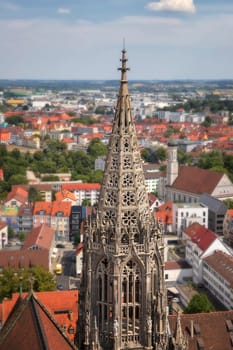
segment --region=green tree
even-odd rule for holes
[[[202,125],[207,128],[211,126],[212,122],[211,118],[208,116],[206,116],[204,122],[203,121]]]
[[[156,150],[156,156],[158,161],[161,162],[166,160],[167,158],[167,150],[163,147],[158,147]]]
[[[33,291],[51,291],[56,289],[56,282],[53,274],[47,271],[44,267],[40,266],[36,266],[29,269],[21,269],[5,268],[1,271],[0,276],[0,302],[5,298],[11,298],[12,293],[19,292],[20,290],[25,291],[30,291],[31,282],[33,285]]]
[[[222,151],[216,150],[211,151],[213,152],[207,153],[202,152],[198,161],[198,165],[200,168],[209,169],[216,167],[224,168],[224,160]]]
[[[22,125],[24,122],[24,117],[23,119],[22,115],[18,114],[16,115],[12,115],[8,117],[7,116],[6,122],[10,125]]]
[[[149,149],[145,148],[141,151],[141,156],[144,161],[146,162],[150,162],[151,157],[151,153]]]
[[[95,159],[100,156],[105,156],[107,153],[107,146],[104,144],[102,142],[99,138],[93,138],[90,143],[88,147],[87,152],[91,157]]]
[[[59,177],[55,175],[51,174],[52,175],[46,175],[42,177],[41,181],[45,182],[50,181],[59,181]]]
[[[84,200],[83,198],[82,205],[83,206],[91,206],[91,201],[89,199],[85,198]]]
[[[36,191],[38,190],[33,187],[30,187],[28,193],[28,199],[29,203],[34,204],[36,200],[37,201],[41,201],[42,200],[42,196],[41,196],[40,192]]]
[[[24,184],[28,184],[28,180],[26,176],[19,174],[14,174],[16,175],[12,175],[9,180],[9,182],[11,185]]]
[[[202,293],[194,295],[187,306],[184,311],[185,314],[199,313],[206,312],[210,312],[215,310],[214,306],[212,304],[206,295]]]
[[[97,171],[93,171],[90,175],[89,178],[89,182],[94,183],[102,183],[103,173],[103,171],[101,170],[95,170]]]

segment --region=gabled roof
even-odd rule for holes
[[[188,349],[191,350],[203,349],[220,350],[232,350],[233,339],[232,338],[232,334],[230,330],[233,326],[232,322],[233,318],[233,310],[228,311],[223,311],[206,313],[188,314],[181,314],[180,317],[181,326],[184,338],[185,336],[188,340]],[[172,334],[174,335],[176,327],[177,317],[174,315],[169,315],[168,318]],[[203,343],[203,347],[199,346]],[[192,329],[192,323],[193,325],[193,332]]]
[[[51,247],[55,233],[55,231],[50,227],[45,224],[42,225],[37,227],[32,228],[32,229],[27,236],[23,246],[24,249],[27,249],[33,246],[35,246],[49,250]]]
[[[184,232],[192,241],[194,243],[203,251],[204,251],[217,239],[217,235],[212,231],[210,229],[206,228],[198,223],[196,222],[194,222],[188,227],[184,229]]]
[[[14,199],[22,203],[23,203],[27,202],[28,198],[28,192],[22,188],[18,187],[17,188],[9,193],[8,193],[7,197],[5,201],[6,202],[11,201],[9,200]]]
[[[52,202],[38,201],[36,201],[34,205],[33,215],[39,215],[41,211],[44,211],[44,215],[51,215],[52,207]]]
[[[65,290],[63,291],[54,291],[38,292],[34,292],[34,294],[46,308],[60,326],[64,328],[69,339],[73,341],[75,334],[69,331],[71,326],[76,331],[76,324],[78,316],[78,290]],[[0,305],[0,322],[4,323],[9,316],[17,301],[20,293],[13,293],[12,298],[3,301]],[[20,295],[25,299],[27,297],[28,293],[25,292]]]
[[[10,315],[2,328],[0,335],[0,346],[1,350],[7,350],[12,349],[23,350],[28,349],[39,350],[43,349],[48,350],[56,350],[60,349],[65,350],[76,349],[72,342],[66,337],[63,331],[52,316],[41,302],[37,298],[34,293],[30,293],[24,300],[20,295]]]
[[[214,190],[224,175],[224,173],[209,170],[191,166],[179,166],[179,173],[177,177],[173,183],[171,187],[174,189],[191,193],[200,194],[205,193],[212,194]]]
[[[72,203],[67,201],[63,202],[59,202],[55,201],[52,206],[51,216],[56,216],[58,212],[62,212],[62,216],[65,217],[70,216]]]
[[[76,197],[74,193],[70,191],[66,190],[62,190],[61,192],[57,192],[55,195],[57,201],[61,201],[66,200],[76,201]]]

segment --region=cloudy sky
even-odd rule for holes
[[[101,0],[0,0],[0,79],[119,79],[117,69],[124,39],[127,51],[128,63],[131,69],[128,75],[129,79],[233,79],[233,0]]]

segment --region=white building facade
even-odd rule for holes
[[[198,204],[175,203],[173,203],[173,204],[173,208],[172,215],[173,213],[172,227],[173,225],[172,231],[177,234],[177,236],[181,238],[183,230],[190,225],[195,222],[197,222],[207,228],[208,226],[208,209],[206,206]]]

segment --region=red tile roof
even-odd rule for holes
[[[67,217],[70,216],[72,203],[67,201],[63,202],[54,201],[52,207],[51,216],[56,216],[58,212],[62,212],[63,217]]]
[[[50,227],[45,224],[42,225],[34,228],[32,228],[32,229],[27,236],[23,246],[23,249],[27,249],[33,246],[36,246],[42,249],[45,249],[50,250],[52,246],[53,238],[54,240],[55,231]]]
[[[0,251],[0,267],[4,268],[5,267],[11,267],[17,269],[24,267],[24,268],[28,268],[32,266],[38,265],[42,266],[48,270],[49,270],[49,254],[48,250],[33,250],[21,249],[19,250],[4,250]]]
[[[28,200],[28,192],[22,188],[21,187],[17,187],[17,188],[9,193],[8,194],[6,199],[5,202],[7,202],[13,199],[14,199],[22,203],[22,204],[27,202]]]
[[[205,169],[201,169],[196,167],[190,166],[179,166],[179,174],[174,182],[171,187],[175,189],[191,193],[201,194],[204,193],[212,194],[212,193],[222,178],[224,174],[222,172],[218,172]]]
[[[56,199],[56,201],[62,201],[68,199],[72,201],[76,201],[76,196],[74,195],[75,194],[67,190],[62,190],[61,192],[57,192],[55,195]]]
[[[203,349],[220,350],[232,350],[232,334],[227,325],[227,321],[232,325],[233,315],[233,310],[229,311],[223,311],[206,313],[190,314],[181,314],[180,318],[183,334],[188,340],[188,350],[197,350],[201,348],[197,345],[202,341],[204,345]],[[177,316],[173,315],[169,315],[168,317],[171,330],[172,334],[176,333],[175,332]],[[191,326],[193,322],[193,336],[192,336]]]
[[[45,306],[33,292],[25,297],[19,297],[14,305],[12,310],[1,331],[0,344],[1,350],[15,349],[20,350],[31,349],[36,350],[45,349],[56,350],[60,349],[64,350],[77,349],[65,334],[63,327],[56,322],[55,317],[49,312]],[[64,299],[68,302],[68,296]],[[63,308],[67,308],[63,303]]]
[[[217,235],[212,231],[210,229],[206,228],[198,223],[196,222],[184,229],[184,233],[188,236],[189,236],[192,241],[193,242],[203,251],[204,251],[217,239]]]
[[[98,183],[74,183],[76,184],[69,183],[65,183],[67,184],[62,184],[62,190],[67,190],[72,192],[73,191],[77,191],[81,190],[88,191],[94,190],[99,191],[101,187],[102,186]]]
[[[41,211],[44,211],[44,215],[51,215],[52,207],[52,202],[38,201],[36,202],[35,202],[34,206],[33,215],[39,215]]]

